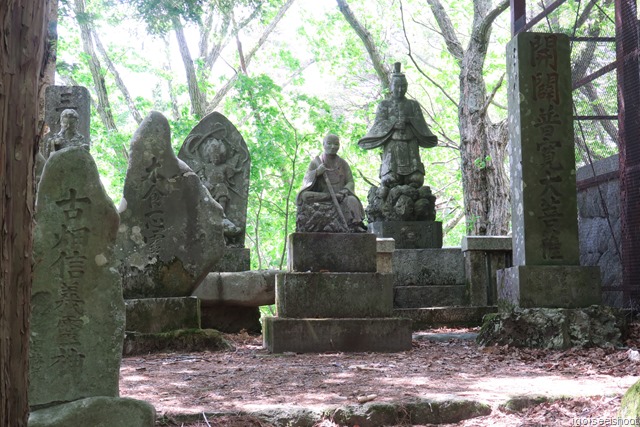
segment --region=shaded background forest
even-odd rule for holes
[[[379,152],[360,150],[356,144],[372,123],[377,103],[386,95],[393,62],[400,61],[409,81],[408,96],[420,101],[427,122],[440,141],[437,148],[421,150],[426,169],[425,182],[437,196],[437,219],[444,223],[446,246],[457,246],[464,234],[507,234],[509,221],[509,193],[506,169],[506,101],[504,48],[509,36],[507,2],[416,0],[324,0],[320,1],[286,0],[189,0],[59,0],[57,14],[56,84],[86,86],[92,95],[91,146],[107,190],[116,203],[120,200],[127,162],[129,139],[140,121],[151,109],[164,113],[172,125],[172,141],[176,152],[197,121],[213,110],[225,114],[243,134],[253,159],[247,223],[247,242],[252,251],[252,268],[283,268],[286,236],[295,228],[295,197],[309,160],[320,151],[322,138],[328,131],[342,136],[341,154],[354,168],[357,194],[365,204],[370,183],[378,183]]]

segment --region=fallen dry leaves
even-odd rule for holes
[[[121,371],[121,395],[150,401],[164,418],[165,425],[202,426],[269,426],[255,417],[230,415],[240,411],[249,412],[282,405],[316,408],[345,405],[356,405],[368,401],[384,402],[452,396],[480,401],[492,405],[493,411],[489,416],[476,418],[455,424],[459,426],[520,426],[573,425],[579,419],[603,419],[615,417],[623,392],[637,380],[640,373],[640,324],[634,324],[625,349],[571,349],[559,351],[505,347],[479,347],[472,341],[452,338],[441,343],[424,338],[434,333],[471,334],[475,329],[437,329],[425,331],[414,339],[412,351],[387,354],[373,353],[271,354],[262,348],[261,337],[244,334],[226,335],[236,348],[230,352],[166,353],[124,358]],[[514,411],[500,407],[514,396],[545,396],[553,399]],[[201,414],[225,411],[228,415],[185,424],[175,421],[182,414]],[[323,427],[336,427],[330,420],[324,420]]]

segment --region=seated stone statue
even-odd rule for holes
[[[310,163],[304,178],[302,188],[297,197],[296,201],[298,208],[296,227],[298,232],[365,232],[366,228],[363,223],[364,211],[361,203],[354,193],[354,181],[350,167],[346,161],[337,155],[340,146],[339,137],[333,134],[328,134],[324,139],[323,143],[324,153],[320,156],[315,157]]]
[[[43,157],[48,158],[53,152],[61,150],[64,148],[75,146],[80,146],[88,150],[89,150],[89,145],[84,136],[77,132],[77,128],[79,117],[78,113],[72,109],[66,109],[61,112],[60,119],[61,127],[59,132],[49,138],[47,142],[46,151]]]

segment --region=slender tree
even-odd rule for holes
[[[15,0],[2,0],[0,6],[0,213],[0,427],[26,427],[28,418],[28,356],[30,301],[32,270],[31,256],[34,201],[34,161],[38,147],[38,102],[39,84],[43,68],[46,39],[46,22],[49,5],[47,1]]]

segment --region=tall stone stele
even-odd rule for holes
[[[507,45],[507,73],[509,77],[509,124],[511,176],[513,247],[513,267],[498,272],[498,295],[500,300],[510,305],[525,307],[579,308],[601,303],[599,267],[581,267],[579,261],[573,121],[572,114],[570,47],[568,36],[560,34],[536,33],[520,33]]]
[[[178,158],[186,163],[198,176],[213,198],[222,206],[225,216],[223,221],[226,249],[224,257],[212,267],[214,271],[246,271],[250,269],[250,251],[245,246],[246,222],[250,176],[251,159],[246,143],[236,127],[223,115],[217,112],[213,112],[201,120],[187,136],[178,154]]]
[[[119,398],[119,374],[124,335],[125,313],[121,281],[116,269],[117,263],[113,250],[119,223],[118,213],[102,186],[95,163],[87,150],[80,147],[70,147],[52,154],[45,166],[37,196],[34,236],[34,268],[31,303],[32,309],[30,323],[29,403],[31,408],[30,426],[105,425],[153,426],[154,409],[144,402]],[[102,418],[106,407],[111,408],[109,420]]]
[[[190,167],[176,157],[171,145],[169,122],[160,112],[150,112],[132,137],[129,160],[123,195],[119,208],[121,219],[117,242],[118,255],[122,263],[120,267],[125,298],[188,297],[223,255],[225,248],[222,226],[223,211]]]
[[[382,148],[382,163],[380,169],[380,186],[371,188],[368,195],[367,215],[369,223],[369,230],[381,238],[395,238],[396,249],[442,248],[442,223],[435,221],[435,197],[428,186],[424,186],[425,169],[420,157],[420,148],[430,148],[437,145],[437,138],[430,130],[424,119],[420,104],[416,101],[405,97],[408,85],[405,75],[400,71],[400,63],[395,63],[390,83],[391,97],[380,102],[377,109],[374,123],[365,136],[358,141],[358,145],[364,149]]]

